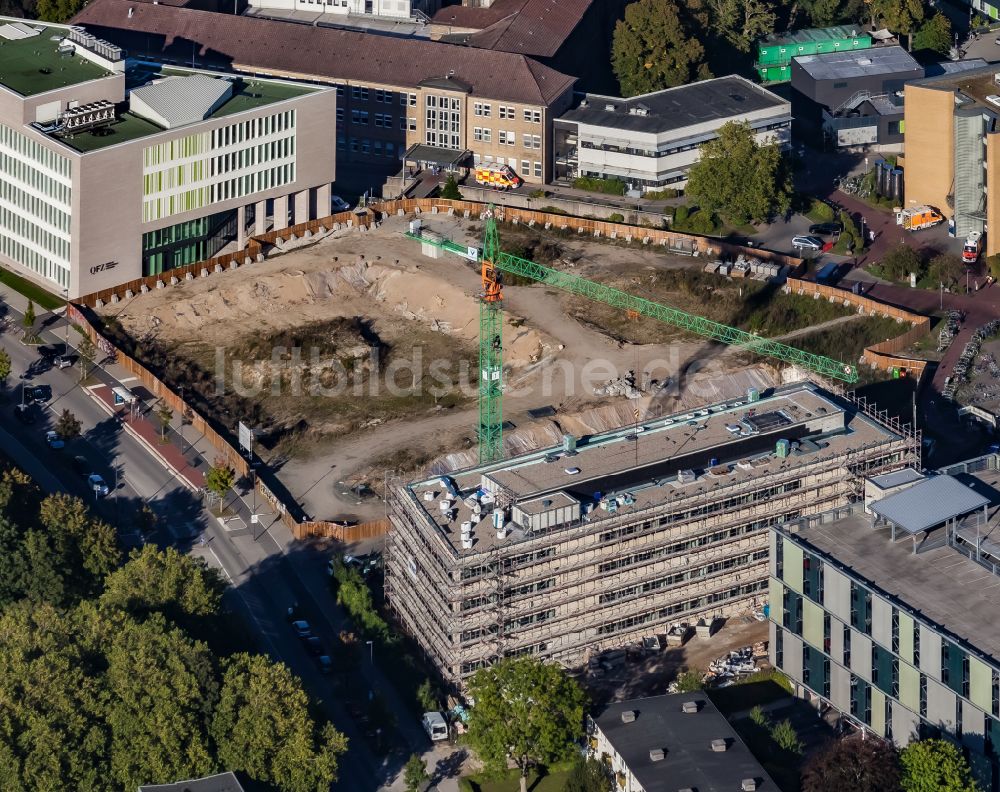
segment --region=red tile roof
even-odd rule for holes
[[[422,39],[392,37],[366,32],[322,27],[251,17],[227,15],[135,0],[93,0],[72,20],[97,36],[125,48],[131,55],[165,59],[188,64],[194,56],[197,64],[329,81],[352,81],[402,87],[415,87],[424,80],[451,76],[468,84],[474,96],[537,105],[549,105],[571,88],[576,80],[520,54],[475,48]]]
[[[448,40],[476,47],[523,54],[535,57],[553,57],[569,37],[591,5],[594,0],[497,0],[490,8],[448,6],[439,10],[432,19],[433,25],[470,29],[475,29],[476,33],[446,35]]]

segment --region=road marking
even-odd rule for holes
[[[128,377],[124,378],[118,380],[119,384],[122,384],[134,381],[136,381],[140,378],[133,376],[132,377]]]

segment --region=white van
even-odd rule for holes
[[[425,712],[422,719],[423,726],[430,739],[434,742],[448,739],[448,728],[446,720],[441,712]]]

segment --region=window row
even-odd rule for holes
[[[12,236],[0,233],[0,253],[12,260],[38,274],[39,276],[55,282],[62,288],[69,288],[69,271],[68,264],[62,265],[49,257],[40,253]]]
[[[70,233],[70,214],[47,201],[38,198],[30,193],[18,188],[14,183],[4,178],[0,178],[0,199],[12,205],[24,213],[41,222],[66,233]]]
[[[72,190],[70,186],[45,173],[24,160],[0,150],[0,179],[10,179],[30,188],[44,196],[66,206],[70,206]]]
[[[145,201],[143,205],[143,222],[150,222],[166,217],[197,209],[218,202],[226,201],[289,184],[295,180],[295,164],[285,164],[173,195],[164,196]]]
[[[337,148],[341,150],[348,150],[365,154],[370,154],[392,158],[397,156],[397,150],[396,146],[392,141],[373,140],[366,138],[347,137],[343,135],[337,135]],[[406,150],[401,145],[398,150],[400,158]]]
[[[12,211],[0,205],[0,228],[21,241],[42,249],[53,257],[68,263],[70,259],[70,244],[69,240],[45,230],[18,212]],[[10,256],[21,263],[27,264],[14,256]],[[4,238],[6,234],[0,234],[0,238]]]
[[[4,125],[0,125],[0,147],[6,148],[23,159],[29,159],[38,165],[52,173],[67,178],[71,178],[71,160],[49,149],[37,142]]]

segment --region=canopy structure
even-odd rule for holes
[[[926,479],[902,491],[871,503],[870,508],[874,515],[876,524],[881,520],[892,525],[894,539],[896,529],[914,535],[967,515],[979,509],[988,507],[989,500],[950,475],[938,475]]]

